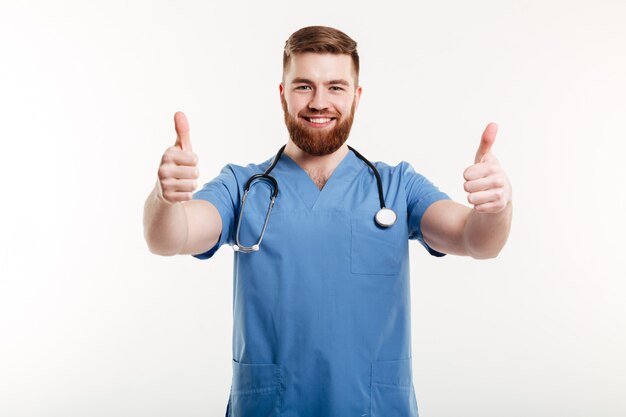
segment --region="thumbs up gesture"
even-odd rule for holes
[[[505,209],[508,204],[512,199],[512,188],[507,176],[497,160],[491,151],[496,135],[498,128],[495,123],[489,123],[485,129],[482,135],[481,141],[474,160],[474,164],[465,169],[464,174],[465,181],[464,186],[465,191],[469,193],[468,198],[468,202],[473,205],[475,210],[482,213],[497,213]]]
[[[189,125],[183,112],[177,112],[174,116],[175,128],[177,136],[174,146],[169,147],[163,155],[158,171],[158,175],[160,187],[161,195],[167,202],[172,203],[191,200],[193,191],[197,188],[197,180],[199,176],[198,161],[198,157],[192,151],[189,133]]]

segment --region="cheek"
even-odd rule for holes
[[[302,108],[301,100],[298,99],[298,97],[292,97],[285,97],[284,101],[282,99],[283,109],[284,110],[288,111],[291,115],[295,117]]]
[[[338,110],[341,114],[343,119],[351,114],[351,104],[348,105],[342,105],[341,107],[337,107]]]
[[[351,98],[345,97],[344,99],[340,100],[339,100],[334,103],[337,109],[343,114],[349,114],[351,111],[354,100]]]

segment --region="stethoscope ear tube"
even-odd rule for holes
[[[276,179],[266,173],[256,174],[250,177],[246,183],[244,187],[244,194],[249,191],[250,187],[254,180],[262,180],[267,181],[271,183],[273,187],[272,198],[276,197],[278,193],[278,185]]]

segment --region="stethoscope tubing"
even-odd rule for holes
[[[276,165],[286,147],[286,143],[279,150],[275,156],[271,164],[263,173],[252,175],[247,181],[244,187],[244,192],[239,217],[237,222],[237,226],[233,248],[236,251],[246,253],[254,252],[258,251],[270,218],[270,214],[274,205],[279,190],[278,183],[275,178],[269,175]],[[270,182],[273,190],[268,210],[260,236],[256,244],[249,246],[244,246],[240,244],[239,237],[240,230],[246,199],[251,186],[255,180],[260,180]],[[395,212],[385,206],[384,196],[380,174],[373,164],[357,151],[348,144],[348,148],[361,160],[370,167],[375,176],[380,206],[380,209],[375,216],[375,220],[378,225],[385,228],[389,227],[395,223],[396,217]]]

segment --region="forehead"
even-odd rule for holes
[[[285,81],[288,83],[295,78],[304,78],[320,83],[326,81],[340,79],[344,79],[350,83],[354,82],[355,73],[351,56],[346,54],[339,54],[304,52],[306,53],[295,54],[290,57],[290,62],[284,74]]]

